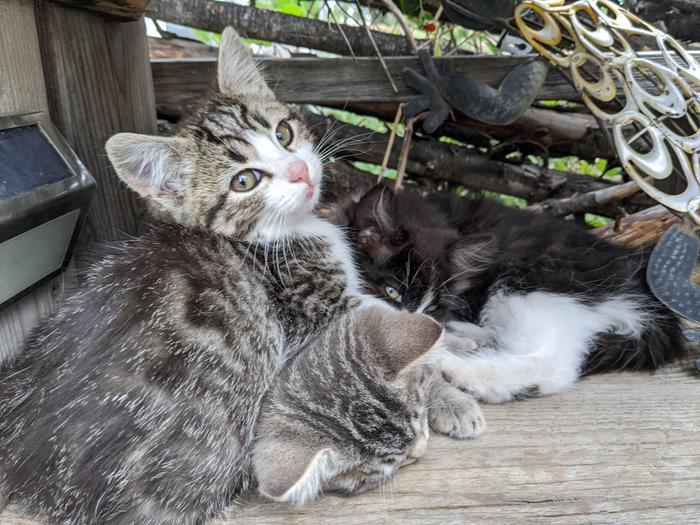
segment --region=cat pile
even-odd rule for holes
[[[121,181],[148,201],[155,221],[145,236],[113,245],[83,276],[81,287],[33,331],[21,352],[0,366],[0,509],[11,500],[50,523],[129,525],[201,524],[229,505],[256,492],[279,501],[303,503],[327,491],[353,495],[380,485],[425,453],[430,429],[459,438],[473,437],[484,431],[484,421],[474,397],[496,403],[526,394],[559,392],[585,373],[618,369],[654,369],[682,351],[678,321],[651,296],[643,283],[644,256],[594,239],[575,226],[500,208],[481,200],[436,202],[379,188],[369,193],[351,210],[348,231],[316,216],[324,162],[334,146],[318,147],[298,111],[279,103],[256,69],[240,38],[230,27],[222,34],[217,91],[196,110],[172,138],[119,134],[107,141],[107,152]]]

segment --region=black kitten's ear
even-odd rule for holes
[[[472,284],[474,278],[485,270],[493,260],[498,248],[497,239],[491,234],[474,234],[463,237],[452,245],[449,249],[449,271],[452,275],[447,284],[452,293],[459,293],[469,288]]]
[[[402,237],[397,224],[397,204],[395,195],[392,190],[385,186],[376,186],[361,198],[355,207],[352,223],[357,232],[357,241],[359,248],[366,252],[377,262],[381,264],[397,252],[396,240]]]
[[[231,27],[226,27],[223,32],[219,50],[217,74],[219,90],[225,94],[234,96],[240,94],[255,95],[268,99],[274,99],[275,97],[257,68],[254,61],[237,32]]]
[[[338,455],[333,449],[317,446],[296,436],[285,440],[278,438],[261,439],[256,443],[253,458],[253,464],[259,492],[264,496],[277,501],[301,504],[314,499],[321,493],[325,481],[329,480],[337,473]]]
[[[397,216],[397,208],[396,197],[393,191],[385,185],[376,186],[364,195],[359,201],[355,207],[353,219],[354,224],[360,231],[364,228],[373,227],[383,234],[392,231],[396,228]]]
[[[358,312],[358,320],[362,330],[368,339],[370,347],[378,363],[387,373],[388,377],[392,379],[404,371],[411,368],[418,363],[423,356],[435,347],[442,334],[443,328],[437,321],[427,315],[410,313],[394,309],[388,306],[377,305],[363,308]]]

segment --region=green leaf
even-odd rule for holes
[[[402,12],[409,14],[414,14],[419,12],[421,7],[420,4],[420,0],[400,0],[400,7]]]

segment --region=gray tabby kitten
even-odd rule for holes
[[[106,149],[122,181],[153,203],[164,222],[142,237],[119,245],[89,273],[84,287],[32,333],[22,353],[0,370],[0,503],[9,496],[52,521],[74,524],[198,524],[251,487],[246,467],[261,401],[283,363],[326,325],[345,312],[350,299],[361,291],[348,246],[338,229],[311,213],[318,199],[322,163],[298,114],[276,101],[234,30],[224,31],[218,71],[219,91],[174,138],[121,134],[110,139]]]
[[[433,377],[430,367],[420,366],[426,353],[435,346],[442,332],[440,325],[428,316],[397,311],[377,306],[357,308],[331,325],[293,360],[279,375],[273,388],[265,400],[256,429],[253,464],[261,493],[276,500],[302,503],[325,491],[353,494],[371,489],[385,482],[402,466],[422,456],[426,449],[428,436],[428,398]]]

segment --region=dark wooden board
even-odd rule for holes
[[[93,10],[119,19],[130,20],[136,20],[145,12],[150,0],[50,0],[55,2],[72,6]]]
[[[38,2],[37,7],[37,23],[50,111],[53,122],[97,181],[97,191],[89,215],[88,232],[91,240],[103,241],[117,238],[125,233],[132,234],[138,232],[140,211],[135,195],[121,183],[113,172],[103,146],[108,138],[118,132],[156,133],[156,118],[144,21],[120,22],[102,17],[94,12],[70,9],[50,2]]]
[[[412,57],[389,57],[385,59],[389,70],[399,88],[398,94],[394,91],[378,59],[366,57],[358,58],[322,58],[302,57],[287,59],[258,58],[258,63],[263,69],[270,85],[281,100],[296,103],[315,103],[325,105],[342,105],[351,101],[356,103],[389,102],[403,102],[414,93],[401,81],[401,73],[407,66],[421,71],[419,60]],[[215,59],[203,58],[199,59],[153,59],[152,64],[155,92],[160,108],[177,108],[187,101],[201,96],[213,83],[216,66]],[[525,59],[517,57],[468,56],[435,59],[439,68],[452,68],[466,76],[483,81],[490,85],[497,86],[507,73]],[[543,89],[542,98],[569,100],[577,99],[576,93],[560,75],[552,70]]]
[[[401,80],[401,73],[407,66],[422,71],[418,59],[411,57],[389,57],[385,59],[389,70],[399,89],[395,93],[378,59],[367,57],[355,58],[330,58],[296,57],[291,59],[259,58],[258,63],[263,69],[270,85],[281,100],[293,103],[313,103],[322,105],[341,106],[347,103],[371,103],[402,102],[413,94]],[[152,59],[154,87],[159,109],[166,113],[180,113],[187,102],[202,96],[213,85],[216,62],[214,58],[195,58],[191,59]],[[435,60],[437,67],[444,70],[452,69],[470,78],[482,81],[492,86],[497,86],[513,67],[532,57],[486,56],[441,57]],[[545,100],[579,100],[576,91],[559,71],[552,67],[538,98]],[[651,59],[660,60],[660,55],[650,55]]]

